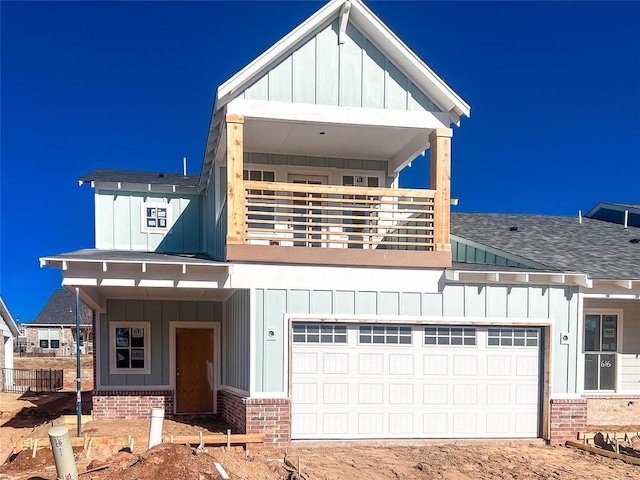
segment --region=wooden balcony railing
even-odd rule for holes
[[[274,245],[295,247],[345,249],[396,250],[434,250],[434,191],[428,190],[354,187],[249,181],[244,181],[244,223],[242,236],[248,245]]]

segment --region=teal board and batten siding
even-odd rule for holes
[[[472,245],[470,241],[452,238],[451,240],[452,260],[455,262],[486,265],[514,267],[535,268],[545,267],[533,262],[524,260],[520,261],[514,258],[510,258],[497,252],[491,252],[481,246]]]
[[[226,245],[227,223],[227,205],[225,201],[220,212],[217,212],[215,202],[216,194],[212,186],[209,186],[207,192],[203,197],[203,228],[205,236],[204,239],[204,251],[219,261],[226,261]]]
[[[335,20],[286,57],[243,92],[243,98],[248,99],[339,106],[439,112],[439,108],[421,91],[379,50],[358,30],[350,23],[347,28],[345,44],[339,45],[338,40],[339,22]]]
[[[442,294],[413,292],[339,291],[326,290],[322,291],[257,289],[255,293],[256,351],[256,372],[255,387],[257,392],[284,392],[285,343],[288,339],[283,320],[286,314],[308,314],[381,316],[402,315],[417,318],[423,316],[493,318],[550,318],[554,319],[553,358],[553,393],[576,392],[576,348],[575,341],[570,345],[560,345],[558,332],[568,332],[576,338],[578,307],[577,287],[565,287],[490,285],[447,285]],[[268,334],[269,330],[275,332],[271,338]]]
[[[250,290],[237,290],[225,303],[225,313],[222,325],[221,332],[222,384],[248,392],[250,388],[249,382],[250,366]]]
[[[107,312],[100,315],[99,333],[100,343],[100,348],[98,352],[100,363],[98,383],[104,387],[129,387],[138,386],[153,387],[168,386],[170,382],[170,336],[169,322],[221,322],[223,315],[223,304],[219,302],[143,300],[120,300],[112,299],[107,301]],[[110,342],[110,322],[149,322],[151,333],[150,353],[151,373],[146,375],[138,374],[110,374],[110,355],[114,347]]]
[[[136,192],[117,190],[99,190],[96,194],[96,249],[188,253],[202,252],[201,218],[202,214],[201,197],[197,195],[183,195],[166,193]],[[144,202],[165,203],[170,205],[173,225],[169,233],[148,233],[142,231],[141,206]]]
[[[621,352],[621,385],[619,390],[636,392],[640,391],[640,301],[636,300],[592,299],[584,299],[584,307],[586,314],[591,309],[597,309],[603,312],[610,310],[622,310],[622,344],[618,351]],[[581,346],[581,351],[585,350]]]

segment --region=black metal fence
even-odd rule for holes
[[[36,393],[51,392],[57,391],[63,389],[63,370],[45,369],[20,369],[2,368],[2,391],[8,393],[23,393],[28,391]]]

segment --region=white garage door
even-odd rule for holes
[[[540,328],[512,328],[413,325],[399,326],[368,324],[294,323],[292,345],[292,439],[351,438],[436,438],[539,437],[540,361]]]

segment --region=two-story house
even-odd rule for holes
[[[590,287],[586,273],[530,260],[521,255],[450,234],[450,186],[452,127],[470,113],[470,106],[360,0],[332,0],[218,88],[200,175],[107,170],[97,170],[80,179],[95,188],[96,248],[41,258],[41,264],[62,268],[62,284],[69,289],[79,288],[83,302],[96,311],[94,418],[125,418],[144,415],[151,407],[164,407],[168,415],[219,413],[240,432],[262,432],[273,445],[299,439],[543,437],[557,441],[570,435],[558,419],[562,412],[584,427],[586,420],[577,374],[583,288]],[[429,189],[399,189],[398,173],[423,152],[430,158]]]

